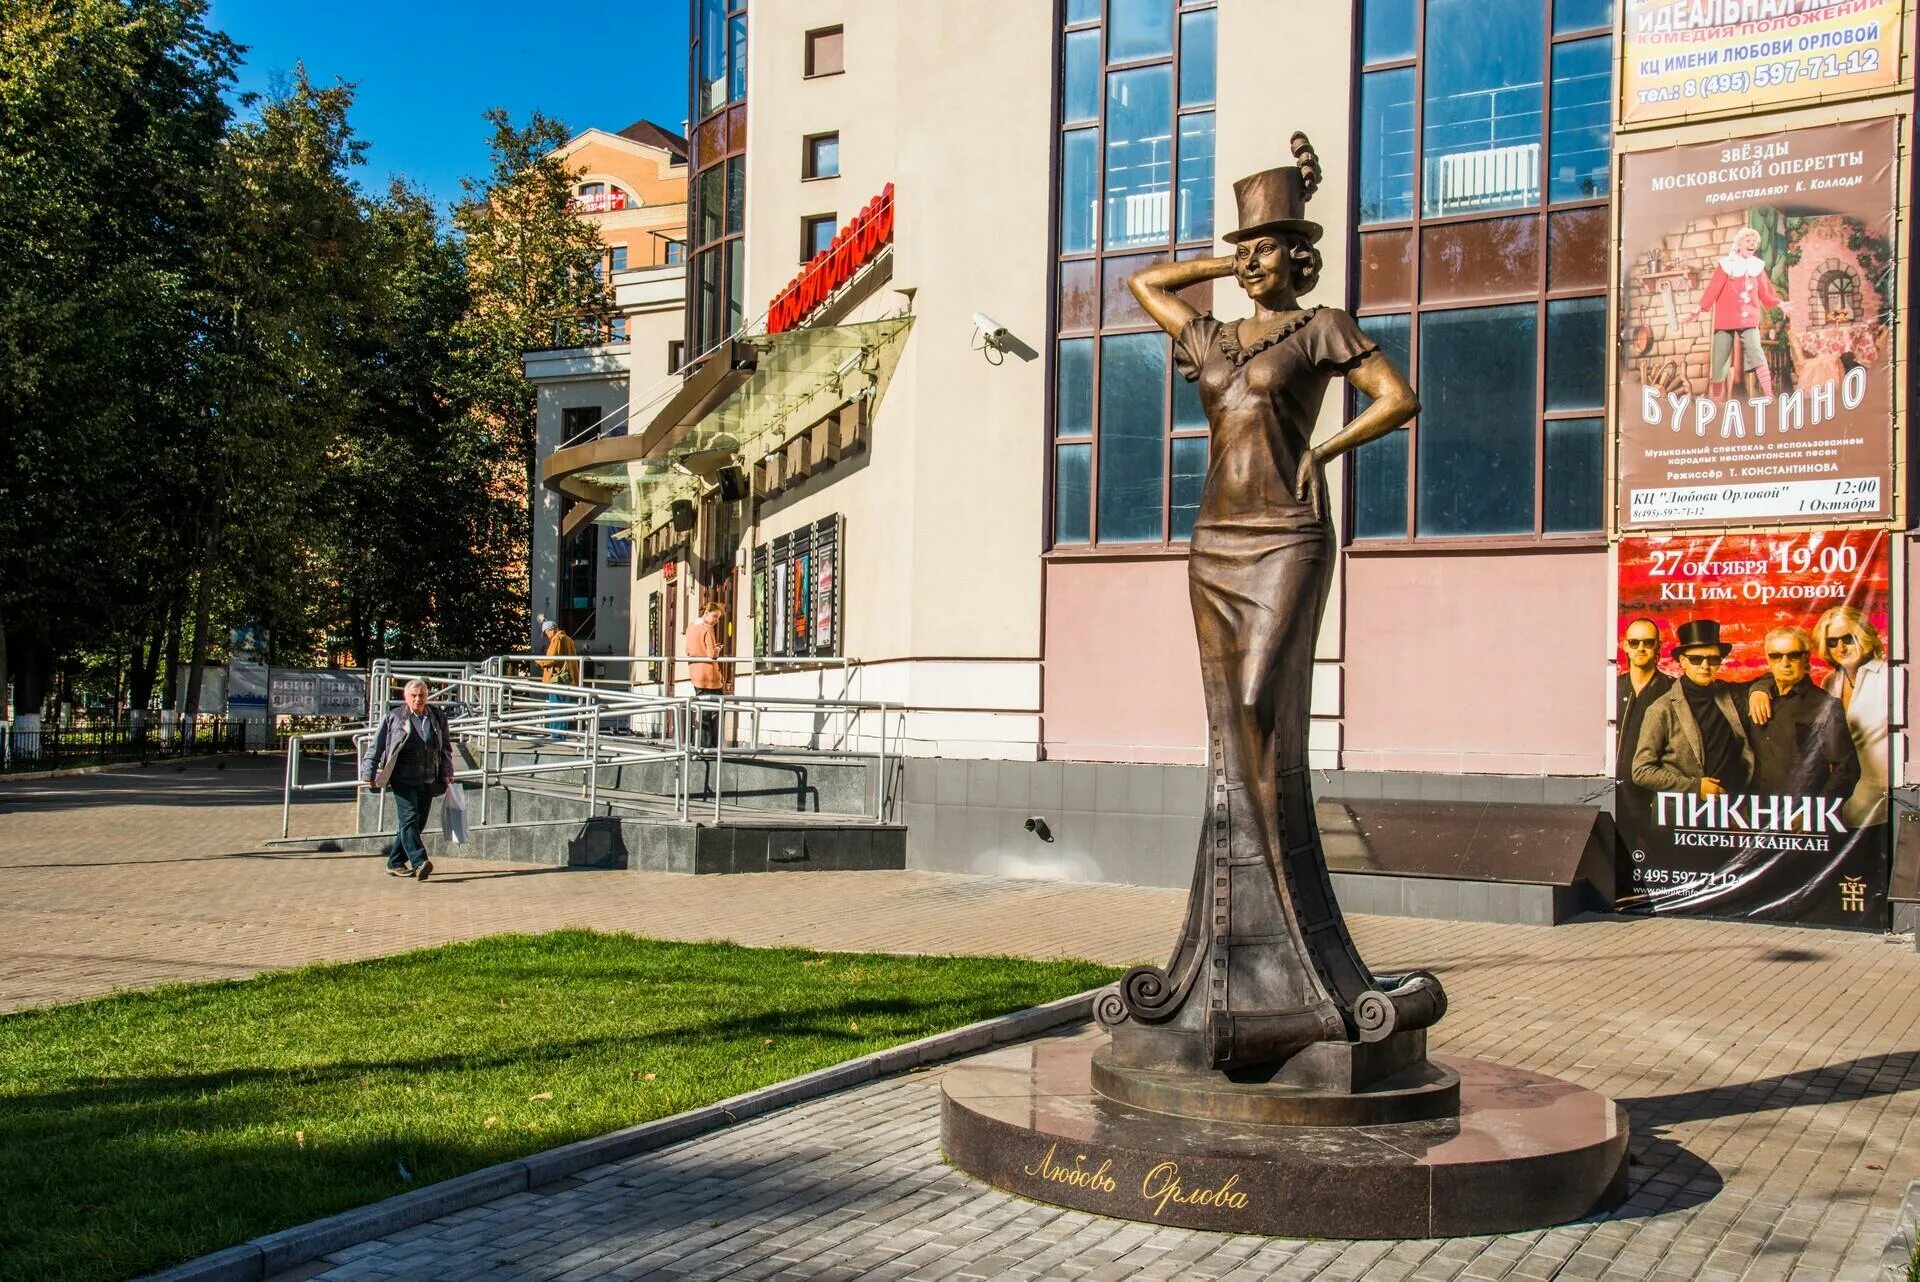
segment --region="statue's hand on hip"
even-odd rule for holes
[[[1323,481],[1319,457],[1311,447],[1302,454],[1296,478],[1295,497],[1303,503],[1309,503],[1317,509],[1319,505]]]

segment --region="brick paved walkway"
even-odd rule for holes
[[[1601,1222],[1495,1239],[1349,1244],[1234,1238],[1102,1221],[1009,1198],[947,1170],[937,1159],[937,1071],[883,1082],[351,1249],[291,1277],[476,1279],[939,1278],[1713,1279],[1869,1279],[1907,1182],[1920,1177],[1920,960],[1906,943],[1873,936],[1710,922],[1599,920],[1548,929],[1353,917],[1354,934],[1379,970],[1426,965],[1446,979],[1453,1009],[1432,1038],[1436,1048],[1551,1072],[1621,1098],[1634,1118],[1633,1199]],[[908,872],[704,878],[538,870],[448,861],[426,886],[384,878],[370,857],[265,852],[259,839],[279,826],[270,773],[252,769],[102,775],[0,788],[0,1009],[60,1000],[123,986],[378,954],[455,938],[575,924],[682,938],[730,937],[744,942],[1157,960],[1171,939],[1181,895],[1161,890],[1040,884]],[[309,807],[298,830],[339,831],[350,823],[341,807]]]

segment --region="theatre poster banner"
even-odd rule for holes
[[[1902,0],[1627,0],[1624,16],[1620,122],[1626,128],[1690,117],[1751,112],[1889,89],[1899,84]]]
[[[1620,882],[1622,910],[1883,929],[1889,869],[1890,535],[1883,530],[1826,529],[1754,534],[1698,534],[1624,538],[1619,545],[1616,691],[1616,818],[1625,854]]]
[[[1622,531],[1747,525],[1892,523],[1898,515],[1893,487],[1895,341],[1893,315],[1895,122],[1879,118],[1622,155],[1620,352],[1617,421],[1618,524]]]

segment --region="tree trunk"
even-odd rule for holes
[[[358,598],[352,598],[349,603],[349,620],[350,642],[353,666],[363,669],[370,667],[371,657],[371,645],[367,636],[364,609]]]
[[[144,718],[151,701],[159,673],[159,665],[173,626],[176,598],[170,594],[163,613],[155,622],[154,627],[135,649],[132,668],[129,677],[129,697],[130,711],[139,714],[139,719],[144,725]]]
[[[199,576],[194,613],[194,638],[183,710],[183,717],[197,718],[200,701],[202,681],[208,647],[207,629],[209,625],[212,581],[214,570],[215,539],[211,531],[206,538],[202,565]]]
[[[14,712],[16,719],[20,714],[35,715],[40,713],[47,694],[51,652],[51,648],[37,630],[20,629],[10,637],[8,649],[14,668],[15,691]]]
[[[179,711],[178,697],[179,689],[177,666],[182,619],[181,614],[182,594],[177,591],[169,602],[164,646],[161,663],[162,708]]]

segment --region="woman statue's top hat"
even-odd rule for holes
[[[1223,234],[1223,239],[1231,244],[1263,234],[1294,233],[1304,235],[1310,243],[1320,240],[1324,229],[1317,223],[1304,218],[1304,206],[1318,188],[1321,177],[1320,164],[1305,134],[1296,131],[1290,138],[1290,148],[1298,164],[1265,170],[1241,179],[1233,185],[1238,211],[1237,228]]]

